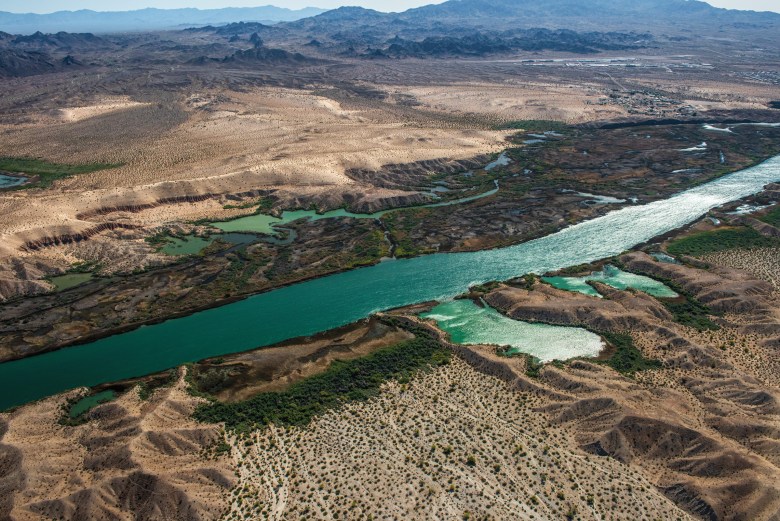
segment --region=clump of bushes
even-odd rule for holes
[[[749,227],[735,227],[731,228],[723,228],[710,231],[695,233],[676,240],[670,243],[667,248],[668,253],[674,256],[686,255],[699,256],[711,253],[733,249],[745,249],[780,246],[780,241],[765,237]]]
[[[226,428],[239,432],[243,432],[272,423],[279,425],[306,425],[316,416],[350,401],[364,401],[378,394],[382,383],[390,379],[408,380],[409,376],[417,371],[448,363],[452,354],[425,331],[418,329],[416,338],[377,351],[365,357],[348,361],[334,361],[325,372],[298,382],[285,391],[263,393],[244,401],[233,403],[213,402],[199,406],[193,415],[197,420],[210,423],[225,422]]]
[[[628,334],[620,333],[602,332],[601,334],[616,350],[610,358],[602,362],[619,372],[626,375],[632,375],[638,371],[661,368],[662,366],[661,362],[657,360],[645,358],[633,343],[633,338]]]

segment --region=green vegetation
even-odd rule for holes
[[[215,394],[227,387],[230,380],[230,371],[228,368],[212,367],[204,371],[193,375],[192,371],[188,371],[188,376],[192,375],[189,379],[190,389],[195,389],[203,396],[207,396]]]
[[[434,215],[433,209],[425,208],[415,209],[401,210],[389,213],[383,216],[382,219],[390,233],[392,239],[396,246],[395,252],[395,256],[399,258],[404,257],[411,257],[434,252],[431,249],[426,247],[417,245],[410,235],[413,231],[422,228],[424,222],[429,220]]]
[[[83,261],[81,262],[77,262],[70,266],[69,272],[74,273],[91,273],[100,269],[101,264],[96,261]]]
[[[775,227],[780,228],[780,204],[773,206],[763,217],[759,218],[765,222]]]
[[[701,331],[714,330],[718,330],[719,326],[711,320],[708,315],[713,314],[711,310],[705,305],[690,296],[684,295],[683,299],[659,299],[664,305],[673,315],[675,321],[683,325],[691,327]]]
[[[0,171],[4,171],[37,176],[37,181],[32,183],[16,187],[16,189],[21,189],[33,187],[47,187],[51,185],[53,181],[75,175],[93,172],[106,169],[115,168],[121,166],[120,164],[90,163],[78,165],[60,164],[51,163],[38,159],[24,158],[0,157]]]
[[[657,360],[644,358],[643,354],[635,347],[632,336],[628,334],[605,332],[601,332],[601,336],[605,338],[615,349],[614,354],[607,360],[600,362],[611,367],[622,374],[630,376],[639,371],[651,369],[656,369],[662,367],[661,362]]]
[[[560,121],[550,120],[518,120],[502,124],[497,127],[498,130],[509,130],[514,129],[532,131],[559,131],[566,130],[569,126],[565,123]]]
[[[538,358],[528,355],[526,357],[526,375],[533,378],[538,378],[542,369],[544,365]]]
[[[257,207],[254,214],[259,214],[266,213],[272,208],[275,201],[271,198],[267,197],[263,197],[256,201],[252,201],[234,205],[232,204],[227,204],[223,205],[223,209],[246,209],[254,207]]]
[[[561,276],[576,276],[585,273],[589,274],[594,271],[601,269],[601,264],[597,265],[590,263],[581,264],[563,268],[556,273]],[[607,259],[603,264],[607,262],[614,264],[617,264],[617,259]]]
[[[710,253],[740,248],[747,249],[754,248],[780,246],[780,241],[762,236],[752,228],[744,227],[734,227],[732,228],[725,228],[704,232],[695,233],[673,241],[667,247],[668,253],[674,256],[686,255],[699,256]]]
[[[485,283],[472,286],[469,288],[469,292],[465,294],[467,296],[475,294],[485,294],[496,289],[501,286],[501,283],[497,281],[490,281]]]
[[[244,401],[233,403],[214,402],[202,405],[196,409],[194,416],[197,420],[211,423],[224,422],[227,428],[240,432],[244,432],[272,423],[283,425],[306,425],[316,416],[350,401],[364,401],[378,394],[382,383],[390,379],[405,381],[416,371],[448,363],[452,354],[422,328],[414,328],[415,338],[375,352],[365,357],[349,361],[333,362],[325,372],[298,382],[285,391],[263,393]]]
[[[383,232],[379,230],[374,230],[364,234],[364,236],[360,241],[356,242],[351,252],[347,266],[350,269],[356,267],[370,265],[376,263],[381,257],[390,255],[389,247],[385,239]]]
[[[150,236],[145,237],[144,240],[149,244],[156,247],[161,247],[169,242],[170,239],[174,237],[168,230],[163,230],[157,232]]]
[[[715,314],[710,308],[693,297],[678,284],[675,281],[653,275],[652,278],[662,283],[679,295],[679,297],[673,298],[657,298],[673,315],[675,322],[694,328],[700,331],[717,330],[721,328],[708,317]],[[639,273],[650,278],[651,275],[647,273]]]
[[[172,369],[162,374],[143,381],[137,386],[137,391],[140,399],[145,401],[151,397],[155,390],[166,387],[169,387],[175,383],[177,378],[177,371]]]

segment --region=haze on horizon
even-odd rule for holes
[[[254,0],[114,0],[109,7],[104,0],[2,0],[0,4],[0,11],[23,13],[48,13],[58,11],[88,9],[99,11],[117,11],[141,9],[151,7],[166,9],[193,7],[201,9],[209,9],[229,7],[256,7],[266,5],[274,5],[291,9],[299,9],[307,7],[315,7],[330,9],[346,5],[355,5],[387,12],[393,11],[397,12],[424,5],[439,3],[445,0],[278,0],[274,1]],[[780,12],[780,0],[706,0],[713,6],[731,9]]]

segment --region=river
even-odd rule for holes
[[[87,386],[151,373],[207,357],[246,350],[299,336],[308,335],[350,323],[380,310],[436,299],[446,299],[462,292],[470,285],[491,280],[502,280],[531,272],[540,273],[616,255],[658,235],[692,222],[712,208],[760,191],[765,184],[780,181],[780,155],[761,164],[729,175],[661,201],[623,208],[542,238],[506,248],[469,253],[434,254],[410,259],[390,260],[373,266],[319,278],[254,296],[238,302],[85,344],[0,365],[0,410],[80,386]]]

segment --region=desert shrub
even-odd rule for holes
[[[768,211],[761,219],[763,221],[771,225],[776,227],[780,227],[780,205],[776,205]]]
[[[610,358],[602,362],[611,367],[622,374],[631,375],[638,371],[660,368],[662,365],[660,361],[652,359],[645,358],[642,354],[635,346],[632,338],[630,334],[603,332],[601,334],[616,350]]]
[[[700,331],[713,330],[719,329],[719,326],[710,319],[708,315],[713,313],[708,307],[692,297],[685,295],[683,299],[660,299],[663,304],[673,315],[676,322],[696,329]]]
[[[744,249],[764,247],[780,246],[780,241],[762,236],[752,228],[744,227],[735,227],[733,228],[725,228],[704,232],[695,233],[671,242],[667,248],[668,253],[675,256],[683,255],[698,256],[710,253],[740,248]]]

